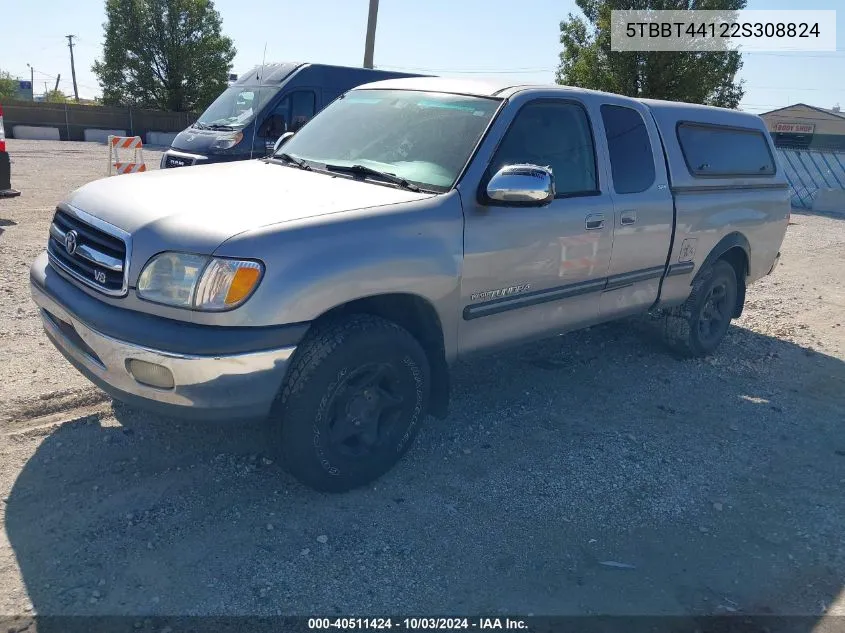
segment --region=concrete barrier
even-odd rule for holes
[[[841,214],[845,215],[845,190],[841,189],[819,189],[814,196],[812,206],[812,210],[816,212]]]
[[[13,126],[54,127],[60,129],[61,140],[84,141],[84,130],[100,129],[125,132],[145,138],[149,131],[166,132],[178,132],[188,127],[196,118],[197,114],[180,112],[170,112],[123,107],[99,106],[68,103],[62,104],[25,101],[12,101],[3,99],[5,125],[7,134],[11,134]]]
[[[146,134],[145,141],[147,145],[156,146],[170,147],[173,141],[178,134],[175,132],[165,132],[151,131]]]
[[[119,136],[123,137],[127,136],[126,130],[114,129],[109,130],[99,129],[85,129],[83,134],[84,141],[93,142],[108,143],[108,136]]]
[[[14,125],[12,128],[12,135],[14,139],[33,140],[61,140],[59,128],[55,127],[30,126],[22,125]]]

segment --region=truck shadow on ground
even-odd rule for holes
[[[681,360],[666,352],[640,324],[619,323],[571,334],[456,366],[451,414],[446,421],[431,420],[407,458],[372,487],[341,495],[317,494],[294,482],[273,459],[263,424],[216,424],[167,420],[115,404],[112,415],[82,418],[45,435],[17,477],[5,508],[6,530],[35,612],[47,615],[125,615],[128,630],[159,630],[163,624],[141,622],[145,616],[412,613],[421,614],[623,614],[704,616],[714,614],[807,614],[788,630],[811,631],[829,607],[844,600],[845,444],[845,363],[836,358],[736,327],[711,360]],[[12,438],[16,442],[38,441],[38,429]]]

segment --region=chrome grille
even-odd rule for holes
[[[128,235],[119,229],[78,210],[69,208],[57,208],[51,225],[48,246],[48,253],[52,264],[80,282],[105,294],[119,297],[127,293]]]

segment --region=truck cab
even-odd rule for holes
[[[418,76],[406,73],[308,63],[269,63],[252,69],[240,77],[213,101],[192,125],[178,134],[161,159],[161,169],[258,158],[267,155],[278,138],[286,132],[295,132],[325,106],[341,94],[360,84],[392,78]]]

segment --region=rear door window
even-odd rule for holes
[[[613,182],[615,192],[621,194],[639,193],[649,189],[655,180],[654,155],[645,122],[639,112],[627,107],[611,105],[601,105],[601,112],[607,139]]]
[[[761,131],[752,129],[725,127],[695,123],[682,123],[677,128],[678,139],[690,173],[697,177],[718,176],[738,176],[771,175],[775,174],[775,164],[767,140]]]

